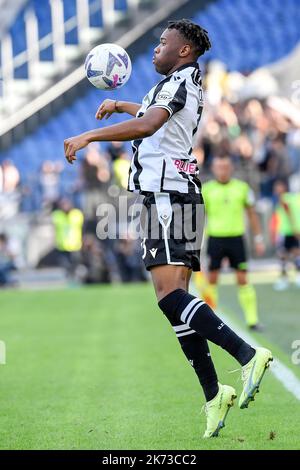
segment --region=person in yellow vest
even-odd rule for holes
[[[60,201],[58,209],[54,210],[52,214],[52,220],[54,225],[56,248],[59,254],[59,264],[66,269],[68,274],[72,274],[76,264],[76,260],[82,247],[82,231],[84,220],[83,213],[78,209],[73,207],[71,201],[65,198]]]
[[[120,188],[126,189],[128,184],[128,175],[130,168],[130,162],[128,158],[128,154],[125,152],[123,152],[114,160],[113,165],[114,176],[117,184]]]
[[[281,275],[274,285],[274,290],[285,290],[289,285],[289,281],[287,273],[287,263],[290,259],[294,263],[296,271],[295,285],[300,288],[300,193],[292,193],[288,191],[288,186],[286,180],[277,180],[274,185],[274,193],[278,200],[274,214],[276,221],[278,240],[278,253],[281,264]]]
[[[265,249],[262,235],[259,220],[254,208],[255,199],[253,192],[248,184],[232,177],[234,167],[230,158],[226,157],[215,157],[212,166],[212,171],[215,179],[203,184],[202,191],[206,210],[207,220],[206,232],[208,237],[207,253],[209,258],[207,296],[216,306],[218,302],[217,286],[220,269],[224,258],[228,259],[231,267],[235,270],[239,301],[245,316],[246,323],[249,328],[257,331],[262,330],[258,318],[256,291],[248,281],[247,270],[247,258],[244,239],[246,229],[245,222],[245,213],[246,211],[254,237],[256,255],[262,255]]]

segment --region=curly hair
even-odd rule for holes
[[[196,24],[187,19],[183,19],[179,20],[173,21],[168,21],[167,29],[175,29],[180,32],[183,37],[190,42],[191,42],[194,47],[194,52],[197,57],[202,55],[211,48],[211,43],[208,36],[208,32],[199,25]]]

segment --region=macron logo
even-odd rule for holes
[[[157,247],[156,249],[152,248],[154,249],[149,250],[153,258],[155,258],[157,253]]]
[[[221,323],[217,328],[219,330],[221,330],[223,328],[224,324],[225,323]]]

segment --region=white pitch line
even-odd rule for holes
[[[286,390],[290,392],[296,398],[300,401],[300,381],[293,371],[284,364],[276,357],[274,357],[274,360],[271,364],[269,369]],[[227,315],[222,312],[221,314],[218,314],[223,321],[232,329],[248,343],[255,347],[259,347],[261,346],[250,334],[246,332],[235,324]],[[193,284],[191,287],[191,294],[198,296],[197,290]]]

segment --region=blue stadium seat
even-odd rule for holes
[[[97,0],[89,0],[90,10],[89,21],[90,27],[99,27],[99,28],[103,27],[103,22],[102,13],[101,9],[98,8],[100,4],[101,3]],[[96,11],[95,9],[96,6]]]
[[[18,14],[14,22],[9,31],[11,35],[12,39],[13,55],[15,56],[22,52],[26,50],[26,45],[27,43],[26,38],[25,19],[24,17],[25,11],[24,7]]]
[[[10,29],[11,39],[12,37],[12,43],[13,53],[14,57],[21,53],[26,51],[27,45],[26,35],[25,18],[25,8],[23,8],[18,14],[13,24]],[[14,79],[28,79],[28,69],[27,62],[23,64],[14,70]]]
[[[64,19],[65,21],[75,16],[76,16],[77,9],[76,4],[76,0],[65,0],[63,1],[64,15]]]
[[[126,11],[128,7],[127,2],[127,0],[114,0],[114,6],[115,10],[120,11]]]
[[[37,17],[39,26],[39,38],[42,38],[48,34],[51,33],[52,29],[52,21],[51,8],[49,0],[43,0],[42,2],[38,0],[31,0],[34,7],[35,13]]]
[[[43,2],[36,0],[31,0],[35,13],[37,17],[38,25],[38,30],[39,40],[51,33],[52,29],[52,20],[51,9],[49,0],[43,0]],[[40,51],[40,61],[52,61],[54,57],[53,54],[53,48],[54,47],[50,46]]]
[[[63,4],[64,10],[64,20],[65,22],[70,19],[76,17],[77,11],[76,4],[76,0],[64,0]],[[73,45],[77,45],[78,43],[78,30],[76,25],[72,30],[66,32],[65,37],[65,43],[68,44]]]
[[[277,60],[284,56],[296,45],[300,38],[300,32],[298,27],[300,16],[299,2],[295,0],[285,0],[283,9],[282,0],[270,0],[266,9],[266,3],[262,0],[220,0],[210,5],[206,9],[195,16],[195,20],[208,29],[214,47],[206,57],[210,59],[217,59],[226,62],[228,69],[233,70],[249,71]],[[237,46],[238,50],[233,51]],[[221,48],[220,44],[225,44]]]

